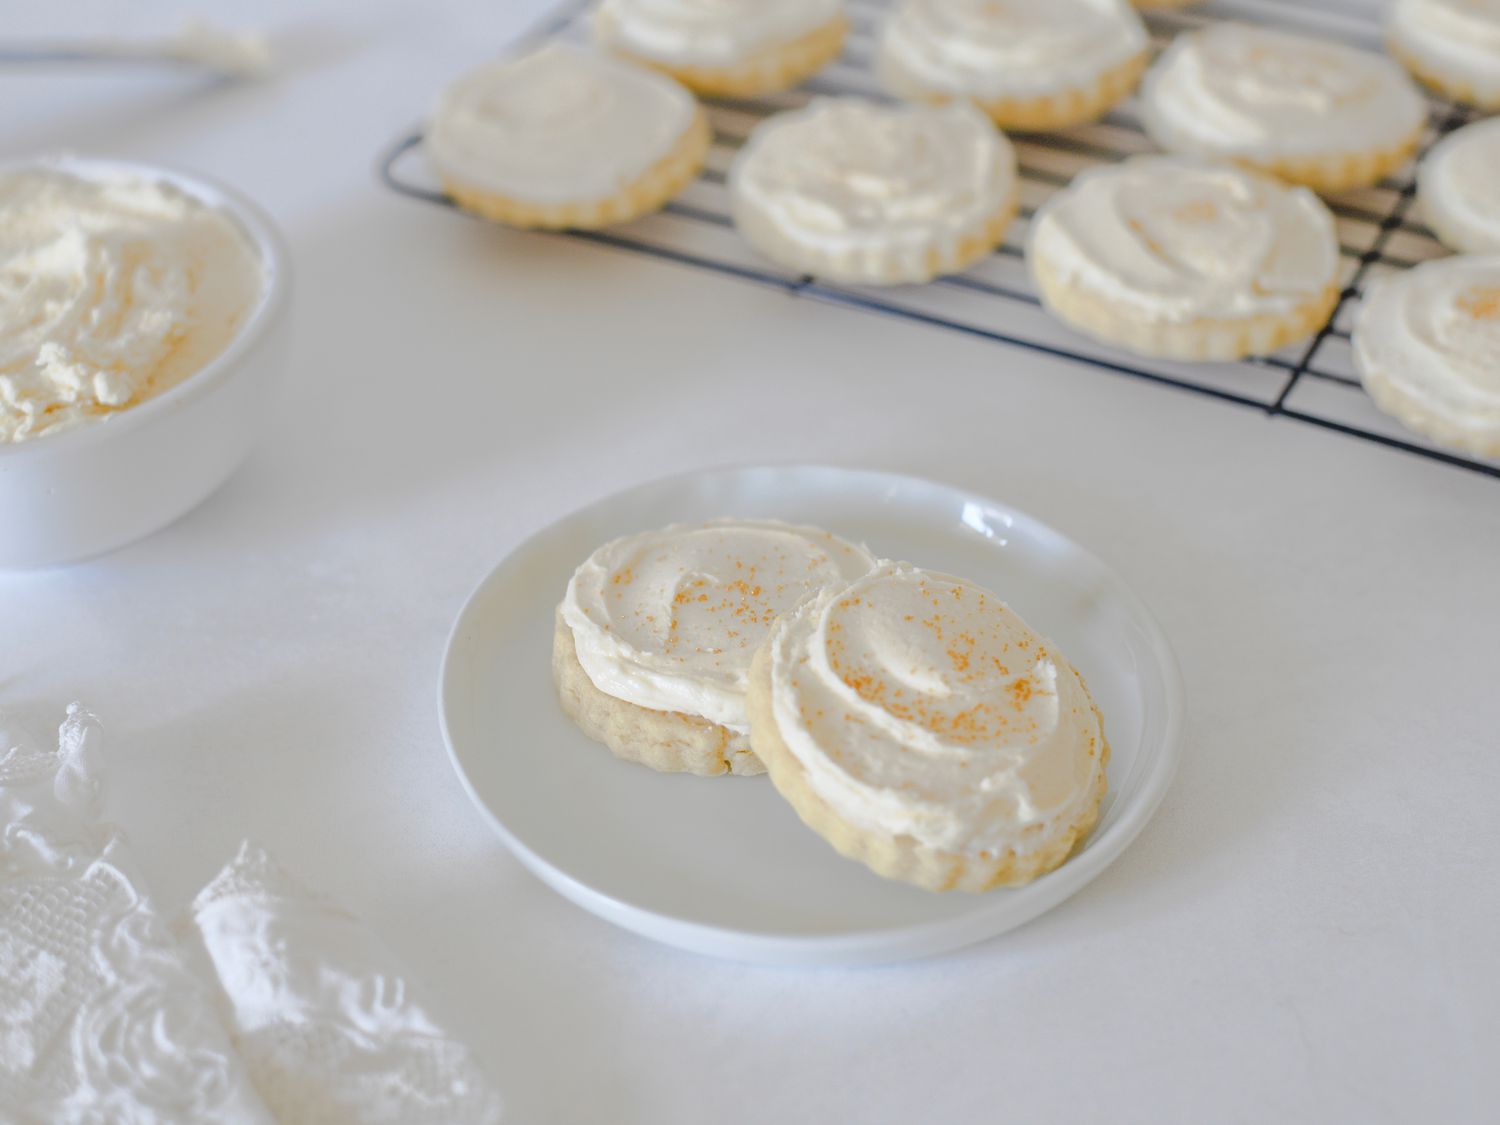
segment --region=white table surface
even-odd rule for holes
[[[298,270],[296,356],[275,426],[249,464],[203,508],[148,541],[69,570],[0,578],[0,702],[50,723],[77,697],[105,718],[115,804],[161,904],[175,910],[251,835],[386,934],[494,1072],[518,1122],[932,1121],[1482,1121],[1500,1098],[1500,878],[1500,485],[1486,478],[1210,401],[560,238],[510,234],[384,193],[371,174],[373,157],[459,70],[494,53],[541,5],[277,0],[205,11],[281,35],[285,72],[264,84],[206,90],[183,75],[16,72],[0,75],[0,155],[61,148],[174,163],[225,178],[261,201],[287,230]],[[1191,703],[1183,768],[1156,819],[1117,865],[1073,900],[1018,932],[953,956],[875,971],[788,971],[714,962],[647,943],[570,906],[520,869],[463,794],[439,739],[434,686],[445,633],[469,589],[522,537],[572,508],[627,484],[696,466],[802,459],[911,472],[986,491],[1048,520],[1110,561],[1155,609],[1180,653]],[[174,25],[179,4],[9,0],[5,32],[144,30]]]

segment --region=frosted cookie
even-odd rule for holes
[[[1094,119],[1132,92],[1147,62],[1149,41],[1144,25],[1126,0],[903,0],[883,26],[875,66],[884,85],[899,96],[914,101],[939,102],[962,98],[973,102],[1003,128],[1025,130],[1060,128]]]
[[[1482,456],[1500,456],[1500,255],[1453,257],[1427,262],[1383,280],[1366,295],[1357,316],[1353,334],[1353,358],[1364,385],[1378,407],[1406,425],[1436,441]]]
[[[1409,78],[1388,58],[1335,43],[1242,24],[1220,23],[1177,37],[1151,69],[1140,87],[1143,122],[1152,139],[1170,151],[1231,160],[1326,193],[1371,184],[1402,166],[1417,146],[1426,120],[1426,103]]]
[[[1312,333],[1325,323],[1338,299],[1339,252],[1332,215],[1316,195],[1247,170],[1171,157],[1144,156],[1082,173],[1041,207],[1032,222],[1026,260],[1046,308],[1079,330],[1142,354],[1189,360],[1224,360],[1265,353]]]
[[[448,194],[463,207],[508,225],[542,228],[592,228],[625,221],[659,208],[698,174],[705,158],[711,137],[705,114],[686,90],[665,76],[627,62],[571,46],[553,44],[529,54],[492,63],[464,77],[442,95],[427,137],[428,151]]]
[[[612,51],[665,72],[698,93],[710,96],[747,97],[788,89],[820,69],[840,53],[848,26],[841,0],[600,0],[594,11],[593,26],[597,41]]]
[[[1471,124],[1449,135],[1429,151],[1418,169],[1418,201],[1425,222],[1443,243],[1456,251],[1474,253],[1500,253],[1500,118]]]
[[[824,591],[777,624],[752,666],[749,702],[752,742],[778,791],[810,827],[847,857],[861,861],[878,874],[934,890],[979,890],[1027,882],[1060,865],[1094,825],[1105,789],[1108,748],[1099,714],[1077,670],[995,595],[965,580],[885,561],[864,577]]]
[[[720,520],[698,525],[675,525],[614,540],[595,551],[575,572],[556,615],[552,668],[562,707],[589,736],[607,745],[617,756],[665,771],[707,775],[764,771],[750,749],[745,698],[751,659],[778,617],[827,583],[842,583],[867,572],[875,562],[869,552],[820,529],[763,520]]]
[[[775,115],[757,126],[731,166],[728,179],[732,212],[737,229],[760,253],[795,271],[853,284],[889,284],[925,281],[938,274],[956,271],[991,251],[1000,242],[1018,207],[1018,183],[1014,150],[983,115],[965,104],[944,107],[884,106],[853,98],[821,99],[801,110]]]
[[[1448,97],[1489,110],[1500,110],[1500,0],[1397,0],[1390,8],[1387,25],[1387,48],[1417,79]]]

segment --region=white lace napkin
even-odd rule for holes
[[[299,887],[263,850],[246,841],[237,856],[199,895],[189,911],[219,976],[234,1040],[260,1093],[281,1122],[331,1125],[342,1122],[465,1125],[499,1121],[501,1102],[467,1048],[447,1035],[428,1015],[393,954],[368,928],[338,906]]]
[[[213,1122],[234,1125],[376,1123],[483,1125],[500,1120],[500,1100],[468,1050],[431,1021],[390,951],[352,916],[301,888],[251,843],[199,894],[178,932],[194,941],[200,937],[212,964],[198,975],[190,949],[151,908],[119,834],[104,821],[98,723],[76,704],[70,707],[55,749],[39,747],[0,717],[0,1121],[121,1125]]]
[[[68,711],[56,748],[38,746],[0,715],[0,1120],[28,1122],[271,1122],[216,1014],[212,994],[192,971],[182,948],[147,900],[118,833],[103,821],[103,786],[97,722],[75,703]]]

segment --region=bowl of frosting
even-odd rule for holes
[[[244,459],[259,431],[288,347],[289,256],[271,221],[245,197],[208,179],[146,165],[76,156],[0,163],[0,569],[25,569],[68,562],[119,547],[172,522],[212,494]]]

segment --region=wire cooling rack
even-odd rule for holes
[[[715,137],[704,172],[661,212],[606,231],[571,231],[556,235],[607,245],[781,289],[795,295],[885,315],[1078,362],[1104,372],[1213,398],[1500,479],[1500,461],[1470,458],[1433,445],[1377,410],[1365,394],[1352,364],[1350,329],[1364,289],[1380,277],[1448,252],[1413,215],[1415,165],[1373,187],[1329,199],[1338,226],[1343,291],[1333,317],[1316,336],[1269,355],[1228,363],[1187,363],[1141,358],[1077,334],[1044,312],[1027,273],[1022,250],[1031,218],[1045,199],[1085,169],[1152,150],[1132,98],[1094,124],[1049,134],[1013,135],[1022,177],[1020,213],[1002,247],[965,271],[919,286],[869,287],[842,285],[784,271],[755,254],[734,230],[728,207],[725,172],[753,126],[770,114],[802,105],[814,96],[847,94],[889,101],[870,71],[876,36],[887,0],[850,0],[851,30],[842,56],[797,90],[752,100],[715,99],[707,103]],[[1241,19],[1380,49],[1380,27],[1367,15],[1341,12],[1293,0],[1220,0],[1193,9],[1146,14],[1157,50],[1179,32],[1221,19]],[[379,160],[380,176],[393,190],[427,202],[456,207],[432,181],[407,178],[424,135],[419,129],[395,142]],[[1443,135],[1471,119],[1467,108],[1433,97],[1421,153]],[[585,3],[570,3],[535,35],[586,38]]]

